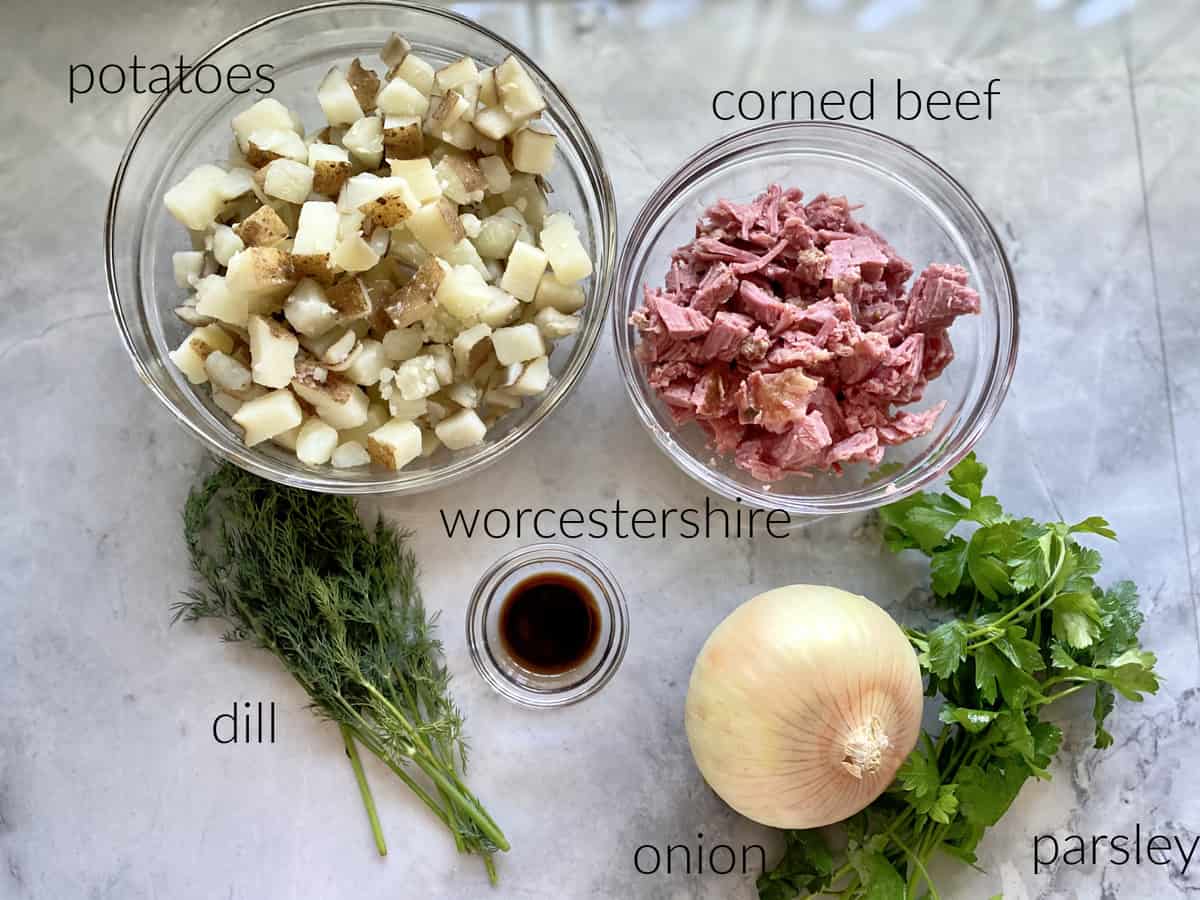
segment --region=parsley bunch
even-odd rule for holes
[[[982,835],[1004,815],[1029,777],[1045,778],[1062,741],[1061,729],[1041,718],[1042,710],[1055,701],[1090,688],[1094,694],[1095,747],[1106,748],[1114,740],[1104,726],[1117,694],[1136,702],[1159,688],[1154,655],[1140,648],[1137,635],[1142,622],[1136,587],[1126,580],[1103,590],[1094,580],[1101,567],[1100,553],[1077,542],[1082,533],[1116,539],[1107,521],[1095,516],[1075,524],[1039,522],[1006,514],[996,497],[982,493],[987,469],[972,454],[950,471],[948,493],[919,493],[883,509],[884,540],[892,551],[917,550],[929,557],[932,592],[937,603],[957,616],[928,632],[905,628],[927,680],[927,696],[942,698],[939,733],[925,732],[888,791],[864,811],[845,822],[848,841],[843,857],[835,858],[817,830],[786,832],[786,853],[775,869],[758,878],[759,900],[784,900],[826,892],[857,900],[909,900],[918,896],[939,897],[925,866],[938,849],[973,866]]]

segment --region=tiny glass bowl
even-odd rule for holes
[[[799,518],[866,511],[900,499],[937,480],[968,453],[999,411],[1015,368],[1018,345],[1018,304],[1014,277],[994,227],[967,191],[938,164],[904,143],[859,126],[821,122],[786,122],[764,125],[725,137],[701,149],[663,182],[646,203],[629,233],[620,261],[612,313],[618,363],[636,413],[661,450],[687,474],[724,498],[763,508],[780,508]],[[876,229],[920,272],[932,261],[964,265],[981,300],[981,315],[960,317],[949,330],[957,356],[941,375],[927,385],[922,402],[906,408],[917,412],[944,401],[946,406],[929,434],[889,449],[881,465],[847,464],[842,473],[797,473],[766,485],[712,449],[707,434],[694,423],[676,425],[635,354],[639,338],[629,317],[643,301],[643,286],[662,286],[674,249],[694,239],[697,220],[720,198],[746,203],[773,183],[802,189],[809,200],[819,192],[846,196],[852,204],[863,204],[855,219]]]
[[[528,708],[550,708],[571,705],[593,695],[606,685],[620,666],[629,640],[628,612],[624,594],[612,573],[599,559],[581,550],[560,544],[544,543],[521,548],[502,557],[483,574],[474,590],[467,614],[466,632],[470,655],[477,671],[490,686],[508,700]],[[598,614],[599,634],[586,658],[568,670],[557,674],[541,674],[522,666],[507,649],[500,633],[500,618],[506,600],[521,582],[543,573],[553,573],[573,577],[592,595]]]

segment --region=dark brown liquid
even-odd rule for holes
[[[532,576],[518,583],[506,598],[500,612],[499,630],[506,649],[518,664],[535,673],[549,675],[566,672],[583,662],[589,656],[597,641],[600,630],[599,612],[596,602],[584,585],[569,575],[550,572]]]

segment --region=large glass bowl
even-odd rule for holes
[[[488,66],[512,53],[522,60],[548,102],[543,118],[559,137],[556,165],[549,179],[551,208],[571,213],[595,265],[580,329],[573,340],[561,342],[551,358],[553,384],[547,392],[500,420],[480,446],[416,460],[400,472],[387,472],[373,466],[345,470],[301,464],[291,453],[268,442],[247,449],[227,416],[213,405],[206,390],[195,390],[166,357],[189,330],[171,311],[185,299],[173,280],[172,253],[190,247],[188,232],[165,211],[162,195],[196,165],[228,159],[231,117],[260,98],[257,93],[239,94],[225,88],[211,95],[199,93],[191,82],[186,95],[175,85],[157,100],[136,129],[118,169],[110,197],[105,234],[106,267],[110,297],[120,330],[140,377],[185,427],[221,456],[263,477],[303,488],[347,494],[418,491],[438,487],[483,468],[511,450],[562,403],[585,372],[605,322],[615,263],[616,221],[612,186],[597,146],[570,103],[537,65],[505,39],[453,12],[390,0],[362,0],[313,5],[266,18],[226,39],[196,61],[227,71],[233,65],[273,64],[274,96],[299,114],[310,132],[325,124],[316,99],[317,84],[332,65],[346,65],[355,55],[381,69],[377,54],[391,32],[402,32],[421,56],[438,67],[468,54]]]
[[[937,164],[905,144],[864,128],[831,123],[787,122],[754,128],[716,141],[690,158],[652,194],[630,231],[619,266],[613,315],[618,361],[637,414],[660,448],[685,472],[723,497],[763,508],[779,508],[801,517],[862,511],[899,499],[934,481],[967,454],[995,416],[1010,383],[1017,355],[1018,307],[1013,276],[998,237],[982,211],[965,190]],[[843,474],[794,475],[767,485],[713,452],[706,433],[694,422],[676,426],[633,353],[639,336],[628,320],[643,299],[643,285],[662,286],[674,249],[694,239],[697,220],[719,198],[746,203],[772,183],[802,189],[809,198],[823,191],[862,205],[855,217],[877,230],[920,272],[930,261],[963,264],[981,298],[981,315],[958,318],[950,331],[957,357],[927,388],[922,402],[905,408],[919,410],[946,400],[946,407],[929,435],[889,449],[882,465],[873,469],[865,464],[847,465]]]

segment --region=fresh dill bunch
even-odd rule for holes
[[[407,545],[408,536],[379,518],[371,529],[362,522],[352,499],[279,486],[224,462],[189,493],[183,514],[185,540],[198,583],[174,608],[175,620],[219,619],[227,625],[224,640],[249,641],[272,653],[308,693],[315,713],[339,724],[381,855],[387,851],[355,744],[367,748],[396,774],[450,830],[460,851],[482,854],[491,880],[496,878],[492,853],[510,848],[502,832],[460,778],[467,762],[461,716],[449,693],[449,675],[442,661],[442,648],[434,633],[436,616],[426,613],[418,588],[416,559]]]

